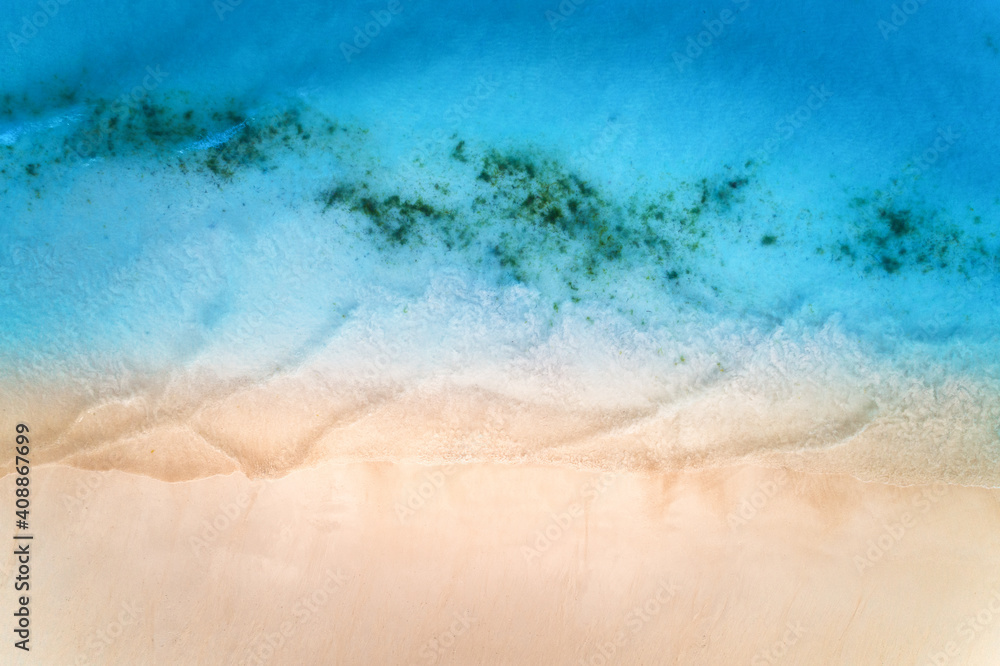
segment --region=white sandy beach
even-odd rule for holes
[[[239,473],[174,483],[116,471],[94,472],[54,465],[33,471],[33,647],[30,657],[7,663],[122,664],[933,664],[994,664],[1000,646],[1000,491],[938,484],[903,488],[863,483],[845,476],[808,474],[746,466],[676,473],[595,473],[553,467],[474,464],[437,467],[384,463],[324,464],[271,480],[251,480]],[[15,563],[9,553],[2,562],[9,581]],[[1,490],[10,497],[13,477],[6,476]],[[3,596],[4,614],[10,616],[11,595]]]

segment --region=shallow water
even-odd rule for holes
[[[256,2],[102,3],[98,8],[72,0],[64,4],[11,3],[0,88],[0,274],[2,391],[52,434],[44,459],[186,479],[233,467],[254,474],[280,473],[321,459],[530,460],[606,468],[657,469],[752,461],[845,472],[867,479],[997,485],[1000,453],[997,165],[1000,15],[992,3],[910,3],[901,15],[886,3],[783,5],[745,0],[698,6],[640,2],[348,3],[275,7]],[[291,453],[239,428],[238,402],[257,386],[261,411],[289,384],[317,403],[307,417],[286,404],[261,420],[293,430]],[[137,438],[158,436],[196,450],[220,449],[230,461],[202,473],[179,453],[153,465],[136,462]],[[415,436],[385,443],[379,409],[409,413]],[[90,427],[88,414],[125,415]]]

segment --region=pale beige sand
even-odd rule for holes
[[[1000,491],[956,486],[896,487],[863,483],[845,476],[808,474],[745,466],[670,473],[598,473],[551,467],[474,464],[454,467],[330,462],[276,479],[249,479],[240,473],[178,483],[118,471],[94,472],[55,465],[32,471],[32,647],[30,660],[4,646],[3,663],[64,664],[852,664],[997,664],[1000,641]],[[11,555],[3,556],[2,616],[12,618]],[[12,498],[13,478],[1,482],[3,497]]]

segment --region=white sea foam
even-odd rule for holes
[[[204,150],[222,145],[226,143],[233,137],[245,128],[247,123],[244,121],[221,132],[216,133],[209,136],[192,144],[189,150]],[[180,153],[186,152],[186,150],[181,150]]]

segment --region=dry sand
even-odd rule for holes
[[[31,424],[31,655],[7,647],[10,664],[523,664],[600,666],[604,664],[969,664],[996,666],[1000,651],[1000,491],[996,487],[995,394],[970,380],[953,388],[914,385],[895,403],[860,391],[799,391],[791,384],[783,394],[739,378],[709,385],[672,407],[584,406],[431,380],[418,386],[337,384],[319,367],[278,374],[259,383],[185,374],[125,389],[36,385],[32,395],[14,385],[1,386],[0,425],[9,434],[20,419]],[[0,610],[13,628],[15,559],[11,547],[0,561]],[[14,479],[8,464],[0,492],[13,517]]]
[[[972,664],[995,665],[1000,649],[1000,490],[944,485],[901,487],[864,483],[848,477],[745,466],[666,473],[599,473],[555,467],[476,464],[445,466],[328,462],[275,479],[249,479],[240,472],[178,483],[117,471],[94,472],[53,464],[32,471],[32,649],[30,657],[5,647],[5,663],[70,664]],[[12,618],[14,561],[10,551],[3,559],[3,615]],[[13,497],[13,476],[3,478],[3,497]]]

